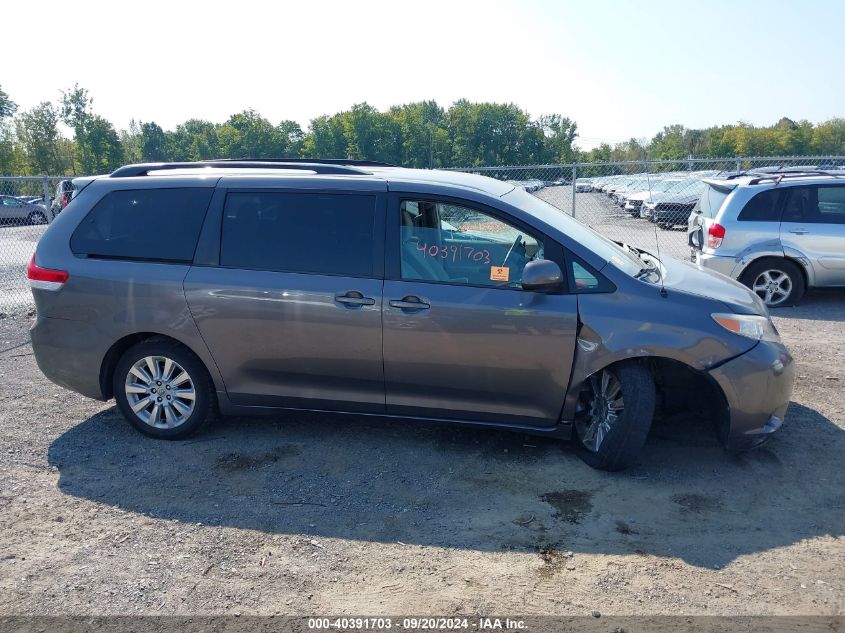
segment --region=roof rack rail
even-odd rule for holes
[[[838,173],[832,173],[831,171],[808,168],[778,168],[767,170],[750,170],[731,173],[723,178],[726,180],[731,180],[743,177],[751,177],[749,185],[759,184],[760,182],[768,180],[776,180],[779,182],[786,178],[795,178],[813,176],[827,176],[835,178],[842,178],[844,174]]]
[[[367,167],[397,167],[397,165],[378,161],[347,159],[326,159],[304,158],[239,158],[235,159],[227,158],[219,159],[208,159],[202,162],[218,162],[222,163],[246,161],[252,162],[271,163],[300,163],[330,165],[337,165]]]
[[[165,171],[183,169],[218,169],[241,168],[266,169],[280,169],[310,171],[320,174],[341,175],[366,175],[370,173],[357,167],[321,162],[287,162],[263,160],[209,160],[207,161],[160,163],[146,163],[127,165],[119,168],[110,174],[110,177],[132,177],[145,176],[152,171]]]

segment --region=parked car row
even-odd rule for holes
[[[702,180],[707,177],[717,175],[716,171],[685,171],[663,173],[620,175],[591,179],[585,178],[576,180],[576,192],[590,192],[603,193],[608,196],[613,204],[623,209],[635,217],[646,219],[657,224],[662,229],[667,230],[680,225],[686,226],[690,214],[703,190]]]
[[[50,222],[68,205],[74,194],[74,188],[71,180],[60,180],[56,187],[55,194],[51,198],[49,203],[45,201],[44,196],[22,196],[0,195],[0,223],[11,224],[21,224],[42,225]]]

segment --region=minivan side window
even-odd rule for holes
[[[780,213],[781,189],[769,189],[756,194],[752,199],[748,201],[740,213],[737,219],[743,221],[780,222]]]
[[[213,188],[172,188],[166,189],[122,190],[110,192],[95,205],[75,230],[70,241],[71,250],[75,255],[99,258],[184,263],[190,263],[193,259],[201,227],[213,192]]]
[[[402,280],[419,280],[478,286],[520,288],[523,269],[530,260],[543,258],[543,243],[534,236],[496,217],[478,210],[444,202],[420,200],[406,200],[401,202],[400,234],[401,276]]]
[[[374,227],[377,197],[371,195],[275,192],[229,192],[225,203],[221,239],[220,264],[226,267],[284,272],[324,274],[367,277],[373,274]]]
[[[826,186],[790,187],[783,215],[783,221],[788,222],[820,223],[825,224],[845,224],[845,186]]]

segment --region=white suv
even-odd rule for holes
[[[770,308],[797,303],[808,287],[828,287],[845,286],[845,172],[812,171],[803,169],[772,172],[750,172],[704,181],[705,188],[689,219],[688,238],[693,260],[703,267],[715,270],[738,280],[756,292]]]

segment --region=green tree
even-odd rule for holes
[[[17,104],[9,98],[9,95],[0,87],[0,121],[10,117],[17,111]]]
[[[813,131],[811,143],[811,152],[826,155],[838,155],[845,154],[845,119],[841,118],[835,118],[818,124]]]
[[[450,144],[444,110],[435,101],[424,101],[391,107],[388,114],[398,126],[401,142],[401,150],[398,164],[415,168],[448,166],[450,158]]]
[[[570,119],[559,114],[542,115],[538,120],[538,124],[544,135],[543,143],[545,148],[546,157],[543,162],[560,163],[567,163],[575,160],[575,149],[574,145],[577,134],[577,124]]]
[[[74,129],[74,135],[76,154],[75,166],[83,175],[110,171],[121,165],[123,157],[123,149],[119,138],[112,124],[102,116],[95,115],[92,110],[93,101],[89,96],[87,90],[76,84],[69,91],[62,91],[60,110],[62,122]]]
[[[308,133],[303,140],[302,151],[303,156],[314,158],[346,158],[347,146],[343,124],[339,114],[332,117],[325,115],[314,118],[311,122]]]
[[[222,157],[231,158],[272,158],[276,156],[278,151],[278,137],[276,129],[268,120],[262,117],[254,110],[250,109],[231,116],[217,131],[217,136]]]
[[[447,112],[446,116],[452,144],[452,164],[456,166],[485,166],[525,164],[542,161],[543,156],[543,132],[539,125],[532,124],[528,115],[513,104],[473,103],[466,100],[458,100]]]
[[[140,124],[140,146],[141,160],[147,162],[161,162],[167,160],[167,137],[163,129],[157,124],[153,122]]]
[[[17,106],[0,87],[0,174],[12,174],[15,170],[17,161],[16,157],[14,131],[12,126],[7,120],[17,111]]]
[[[168,159],[179,161],[192,161],[227,157],[221,154],[218,136],[219,126],[208,121],[197,119],[191,119],[177,126],[176,130],[167,135]]]
[[[66,168],[60,151],[61,139],[58,126],[60,120],[58,113],[51,103],[43,102],[37,106],[20,114],[15,121],[16,137],[21,146],[24,161],[28,174],[64,174]]]
[[[346,144],[345,158],[363,160],[372,160],[391,163],[397,163],[401,161],[401,145],[399,125],[389,115],[381,113],[376,108],[365,103],[353,105],[350,111],[341,114],[341,123]]]

